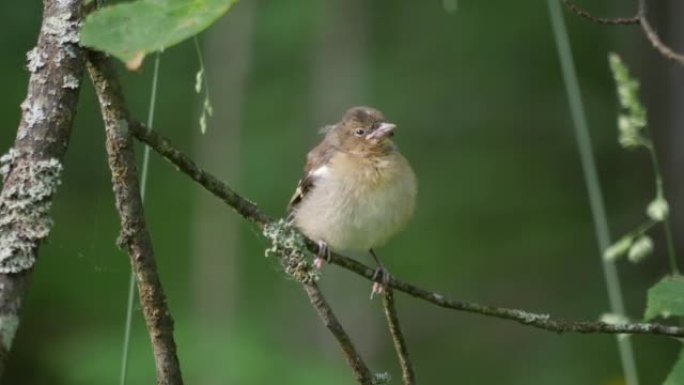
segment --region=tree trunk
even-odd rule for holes
[[[80,89],[84,66],[83,53],[78,44],[78,32],[82,17],[81,2],[76,0],[44,0],[43,20],[37,46],[28,53],[28,69],[31,74],[27,96],[22,105],[22,115],[14,146],[0,161],[0,169],[4,183],[0,198],[0,334],[2,338],[0,346],[0,377],[4,371],[12,341],[18,326],[21,307],[29,285],[41,242],[48,236],[52,223],[49,212],[54,195],[61,180],[62,161],[67,150]]]

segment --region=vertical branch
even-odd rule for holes
[[[30,76],[26,100],[22,103],[22,114],[14,146],[7,155],[0,158],[0,171],[4,183],[0,197],[0,337],[0,376],[3,372],[17,327],[23,300],[27,292],[41,242],[48,236],[52,223],[49,212],[53,197],[61,180],[62,160],[67,149],[77,105],[83,71],[83,54],[78,45],[78,32],[83,15],[80,0],[44,0],[43,19],[36,47],[27,53]]]
[[[323,323],[331,332],[337,340],[342,350],[348,364],[353,371],[356,379],[362,385],[373,385],[373,376],[354,346],[349,337],[325,300],[317,285],[313,282],[308,283],[303,283],[303,287],[309,297],[311,304],[316,310]]]
[[[135,275],[132,269],[129,275],[129,281],[126,314],[124,325],[124,338],[122,354],[120,377],[119,385],[125,385],[127,380],[127,376],[132,326],[132,321],[136,290],[135,283]],[[161,53],[157,53],[155,57],[150,99],[148,111],[147,127],[152,128],[154,121],[159,68],[161,59]],[[140,191],[141,200],[144,204],[146,193],[146,188],[148,179],[150,148],[145,146],[142,164]]]
[[[392,288],[387,288],[386,292],[383,297],[383,306],[389,329],[401,368],[403,381],[405,385],[415,385],[415,374],[412,363],[410,359],[407,345],[401,329],[395,305]]]
[[[121,233],[117,244],[128,252],[136,278],[140,301],[153,347],[158,385],[177,385],[183,383],[176,351],[176,346],[173,336],[173,322],[158,273],[150,237],[145,222],[132,140],[130,133],[127,112],[114,106],[124,105],[122,93],[118,84],[113,82],[114,70],[110,62],[102,54],[91,53],[88,69],[99,99],[106,131],[108,159],[111,172],[116,205],[121,221]]]

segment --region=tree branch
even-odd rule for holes
[[[84,64],[82,49],[78,46],[78,30],[83,17],[80,0],[44,0],[43,5],[43,18],[37,44],[27,55],[30,77],[26,99],[22,104],[22,114],[13,148],[0,159],[0,171],[4,183],[0,197],[0,337],[0,377],[4,371],[12,341],[19,324],[21,307],[28,289],[41,242],[48,236],[52,223],[49,212],[53,197],[61,180],[62,161],[67,149],[79,94]]]
[[[241,216],[262,227],[274,220],[264,213],[252,202],[244,198],[218,179],[197,166],[191,158],[174,147],[168,140],[147,128],[141,123],[134,120],[129,121],[131,132],[136,136],[145,137],[148,145],[176,166],[181,171],[202,186],[208,191],[223,201]],[[125,108],[125,106],[118,106],[115,108]]]
[[[647,19],[645,15],[643,15],[640,20],[640,23],[643,30],[651,44],[651,45],[665,57],[678,63],[684,66],[684,55],[676,52],[671,48],[667,45],[663,43],[659,36],[650,23]]]
[[[562,0],[563,4],[573,13],[579,16],[589,20],[595,23],[601,24],[614,25],[632,25],[640,23],[640,15],[638,14],[632,17],[622,18],[609,18],[599,17],[595,16],[589,12],[575,4],[569,0]]]
[[[646,334],[676,337],[684,337],[684,328],[652,323],[640,323],[610,324],[602,322],[580,321],[570,321],[552,318],[547,314],[533,313],[517,309],[497,307],[450,299],[440,294],[423,289],[392,277],[388,286],[441,307],[514,321],[545,330],[556,332],[619,334]],[[261,211],[251,202],[243,198],[226,185],[197,166],[189,157],[178,150],[166,139],[153,130],[149,130],[140,122],[131,122],[130,127],[134,136],[164,157],[182,172],[224,201],[246,219],[262,227],[273,219]],[[372,281],[373,269],[353,259],[332,252],[331,262]],[[312,241],[307,239],[306,246],[310,251],[317,252],[317,245]],[[249,210],[240,207],[248,203]]]
[[[149,232],[146,227],[132,140],[128,125],[129,117],[127,111],[117,107],[124,105],[123,95],[118,83],[108,81],[115,73],[110,61],[98,53],[89,53],[88,69],[99,99],[106,132],[108,159],[117,209],[121,220],[121,232],[117,244],[128,252],[137,283],[140,301],[153,348],[156,367],[157,385],[179,385],[183,383],[173,335],[173,321],[158,273]]]
[[[640,25],[645,35],[653,47],[663,56],[684,66],[684,55],[676,52],[672,48],[665,44],[647,19],[646,4],[645,0],[639,0],[638,5],[639,9],[635,16],[627,18],[605,18],[597,17],[585,10],[581,8],[569,0],[561,0],[568,10],[576,15],[584,18],[596,23],[612,25]]]
[[[393,290],[389,287],[383,297],[383,302],[384,312],[388,323],[389,329],[401,368],[404,385],[415,385],[415,374],[412,363],[410,359],[407,345],[401,329],[398,316],[396,310],[394,301]]]
[[[325,326],[329,329],[336,339],[342,350],[348,364],[352,369],[356,379],[362,385],[373,385],[373,376],[358,352],[356,350],[349,337],[325,300],[319,288],[315,282],[309,283],[304,283],[303,287],[307,294],[313,307],[314,307]]]
[[[160,384],[180,384],[181,380],[172,333],[173,324],[167,309],[160,282],[157,277],[149,236],[145,227],[131,143],[129,130],[133,132],[141,131],[147,133],[152,132],[139,123],[131,119],[122,95],[116,74],[109,60],[97,53],[90,53],[88,67],[99,98],[108,136],[108,149],[118,207],[122,220],[122,232],[123,246],[127,247],[136,271],[141,299],[155,350],[158,380]],[[301,283],[324,324],[331,332],[338,342],[349,365],[352,369],[358,382],[363,385],[373,385],[373,376],[357,351],[316,284],[309,265],[303,261],[300,253],[279,249],[274,251],[282,256],[281,261],[287,273]],[[272,219],[260,211],[256,205],[240,196],[216,178],[197,167],[189,157],[177,150],[160,136],[150,138],[156,143],[156,148],[166,157],[175,159],[177,167],[236,210],[242,216],[263,228],[272,223]],[[175,382],[160,382],[160,375]],[[142,293],[147,293],[150,297],[146,303]],[[168,320],[156,319],[157,315],[166,316]],[[151,298],[156,291],[159,298]],[[146,262],[141,261],[145,256]]]

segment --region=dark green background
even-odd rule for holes
[[[317,127],[334,122],[354,103],[375,106],[400,127],[396,140],[419,176],[418,210],[410,227],[378,251],[395,276],[460,299],[543,312],[570,319],[596,319],[609,308],[588,203],[545,1],[460,1],[458,11],[449,14],[439,1],[314,1],[244,0],[201,37],[216,115],[203,136],[197,121],[201,98],[193,91],[198,62],[191,41],[169,49],[162,55],[155,127],[270,214],[281,215],[299,176],[306,151],[318,140]],[[333,339],[319,322],[300,287],[263,256],[266,243],[254,229],[152,153],[146,208],[161,275],[176,324],[180,361],[188,384],[350,384],[354,382]],[[7,384],[118,384],[129,273],[128,258],[114,246],[118,228],[104,150],[103,128],[91,86],[86,79],[60,190],[53,205],[54,229],[41,252],[8,369]],[[491,318],[444,310],[400,294],[396,298],[420,384],[621,384],[621,370],[614,336],[558,335]],[[642,81],[657,146],[661,153],[669,195],[677,195],[681,171],[677,166],[677,91],[683,69],[657,56],[636,27],[603,27],[566,15],[603,187],[613,238],[642,222],[644,208],[655,192],[646,152],[626,152],[617,145],[614,87],[607,66],[607,52],[618,51]],[[329,265],[323,272],[321,286],[374,371],[390,371],[398,384],[400,376],[378,300],[368,301],[370,283]],[[25,52],[34,46],[42,14],[38,2],[1,2],[0,44],[3,48],[0,146],[5,152],[12,144],[26,90]],[[646,289],[668,271],[661,231],[656,229],[656,254],[639,265],[618,263],[629,314],[638,319],[643,313]],[[664,338],[636,337],[634,341],[642,385],[662,382],[674,361],[679,343]],[[154,366],[144,324],[136,306],[130,365],[129,384],[153,384]],[[120,70],[130,107],[141,121],[146,118],[154,58],[148,58],[139,74]],[[668,20],[677,0],[652,10],[653,19],[666,36],[676,31]],[[631,15],[633,5],[615,6],[609,1],[585,2],[598,14]],[[681,212],[681,203],[672,199],[674,214]],[[675,237],[682,229],[675,220]]]

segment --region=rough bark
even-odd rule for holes
[[[173,335],[174,325],[158,273],[150,236],[145,221],[132,139],[129,129],[129,119],[127,111],[112,106],[124,106],[123,95],[118,84],[110,81],[115,73],[110,61],[97,52],[89,55],[88,69],[99,99],[106,132],[108,161],[111,172],[116,205],[121,221],[121,232],[117,245],[128,252],[135,275],[141,305],[153,348],[158,385],[179,385],[183,383]]]
[[[42,24],[37,46],[27,53],[27,69],[31,73],[26,100],[21,104],[22,116],[13,148],[0,159],[0,170],[4,182],[0,198],[0,334],[2,338],[0,346],[0,375],[4,372],[10,347],[18,325],[23,300],[26,295],[41,242],[48,236],[52,223],[49,212],[53,198],[61,179],[62,161],[68,146],[83,73],[83,54],[78,45],[78,33],[84,14],[79,0],[44,0]]]

